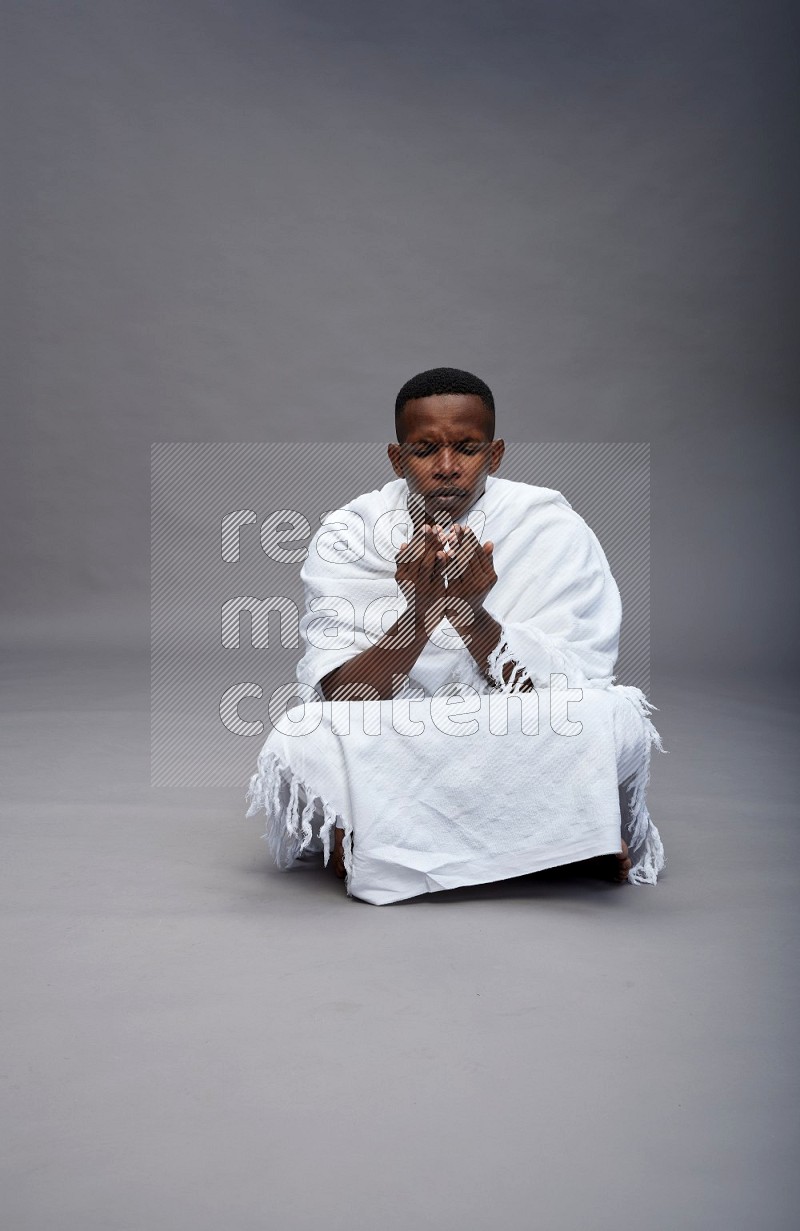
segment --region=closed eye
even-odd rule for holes
[[[467,440],[456,443],[453,447],[459,451],[468,455],[475,455],[485,447],[483,443],[474,441]],[[414,456],[428,456],[438,451],[441,446],[431,442],[421,442],[410,447]]]

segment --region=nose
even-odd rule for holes
[[[458,455],[455,450],[449,446],[445,446],[436,454],[436,465],[434,476],[437,480],[451,480],[458,476],[460,472],[458,461]]]

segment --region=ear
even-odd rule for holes
[[[497,439],[492,442],[490,453],[490,464],[488,474],[494,474],[498,469],[504,456],[505,446],[505,442],[501,439]]]
[[[389,443],[387,450],[389,459],[395,473],[398,477],[405,478],[405,473],[402,462],[402,453],[401,446],[397,443]]]

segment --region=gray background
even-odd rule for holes
[[[4,1218],[12,1228],[399,1227],[788,1228],[797,1225],[794,1057],[796,638],[795,384],[796,42],[791,6],[777,3],[407,3],[393,9],[365,3],[28,3],[3,6],[4,250],[3,642],[5,1019]],[[379,911],[350,901],[325,873],[274,874],[236,790],[150,791],[148,777],[149,462],[151,441],[388,441],[394,393],[413,372],[441,363],[473,369],[495,390],[499,431],[509,441],[650,441],[652,466],[652,697],[669,756],[656,762],[650,798],[671,862],[659,887],[617,890],[587,879],[534,878]]]
[[[651,441],[653,470],[653,667],[782,665],[797,654],[784,552],[794,534],[790,357],[796,348],[788,317],[794,133],[787,18],[776,4],[402,4],[161,3],[41,4],[6,6],[10,142],[6,157],[9,260],[5,324],[17,445],[3,482],[7,595],[13,632],[147,640],[149,448],[152,441],[391,440],[393,395],[412,373],[441,363],[475,370],[494,388],[502,435],[518,441]]]

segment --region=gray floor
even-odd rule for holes
[[[453,1228],[634,1229],[786,1229],[797,1226],[795,995],[796,798],[792,759],[799,724],[792,690],[763,682],[653,680],[654,717],[671,755],[655,759],[650,802],[667,847],[669,869],[658,888],[615,887],[587,878],[542,876],[377,909],[348,899],[330,875],[308,868],[282,875],[269,869],[258,820],[244,820],[243,791],[150,791],[148,781],[147,658],[73,658],[53,651],[37,659],[12,657],[3,668],[4,798],[4,1222],[12,1231],[158,1229]]]

